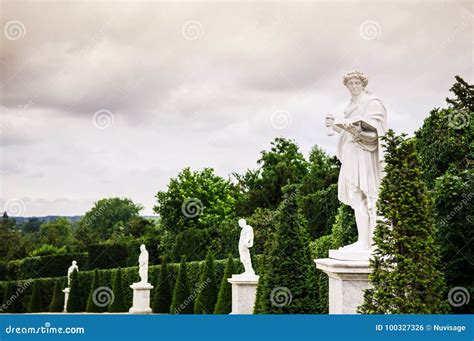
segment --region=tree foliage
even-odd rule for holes
[[[378,214],[385,219],[378,222],[374,235],[374,259],[369,260],[373,272],[368,276],[373,285],[373,289],[366,290],[363,304],[360,308],[361,312],[373,314],[412,313],[433,314],[446,312],[444,276],[439,269],[439,251],[435,241],[435,228],[430,201],[425,184],[422,179],[420,164],[413,139],[406,140],[401,136],[396,136],[391,129],[383,139],[386,152],[386,175],[382,181],[378,204]]]

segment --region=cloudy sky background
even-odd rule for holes
[[[11,215],[81,215],[101,198],[115,196],[128,197],[146,207],[142,214],[152,214],[156,191],[165,189],[170,178],[188,165],[194,170],[211,167],[223,177],[255,167],[261,150],[266,149],[277,135],[294,138],[306,156],[313,145],[318,145],[331,154],[335,153],[336,137],[327,137],[323,116],[329,111],[339,117],[350,98],[340,78],[357,67],[370,76],[368,89],[380,97],[387,108],[389,126],[399,132],[414,133],[432,108],[443,107],[456,74],[473,83],[473,5],[466,1],[395,1],[219,2],[215,1],[187,2],[95,1],[62,3],[54,1],[3,2],[1,6],[1,76],[0,83],[1,192],[0,207],[6,207]]]

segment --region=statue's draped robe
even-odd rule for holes
[[[376,129],[378,139],[372,142],[356,141],[350,133],[343,130],[339,137],[337,152],[337,156],[342,164],[338,181],[338,199],[345,204],[349,205],[354,209],[363,209],[363,207],[368,207],[370,211],[375,209],[380,184],[383,174],[384,162],[383,149],[381,145],[380,137],[386,133],[387,127],[387,119],[386,110],[379,98],[370,93],[364,92],[359,101],[348,105],[344,113],[345,119],[353,119],[359,117]]]
[[[253,232],[252,228],[244,227],[241,232],[239,242],[239,252],[240,258],[242,263],[251,261],[249,249],[249,244],[252,245],[253,243]]]
[[[146,251],[142,251],[139,256],[139,271],[140,281],[143,282],[147,282],[148,278],[148,264],[149,256],[147,251],[145,250]]]

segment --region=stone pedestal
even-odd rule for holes
[[[324,259],[316,259],[315,262],[317,268],[325,272],[329,277],[329,314],[357,314],[357,309],[363,302],[364,290],[370,288],[370,283],[368,277],[371,271],[368,260],[359,261],[355,260],[341,260],[326,258]]]
[[[133,289],[133,306],[129,309],[129,313],[136,314],[145,314],[153,312],[150,306],[150,291],[154,287],[149,283],[143,283],[137,282],[139,283],[134,283],[129,287]]]
[[[62,290],[62,291],[64,294],[64,307],[63,311],[66,312],[67,312],[67,304],[70,291],[70,288],[68,287]]]
[[[257,286],[258,284],[259,276],[255,275],[242,275],[234,275],[230,278],[228,278],[228,282],[232,284],[232,310],[231,314],[253,314],[256,297]]]

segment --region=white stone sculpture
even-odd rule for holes
[[[373,232],[376,224],[376,204],[381,180],[383,176],[384,160],[383,150],[381,146],[380,136],[384,135],[387,130],[387,117],[386,110],[380,99],[365,89],[368,83],[368,77],[360,71],[353,71],[344,76],[343,83],[348,89],[352,98],[344,113],[344,119],[337,122],[333,116],[328,114],[325,121],[327,128],[339,133],[339,137],[337,149],[337,156],[342,164],[338,181],[338,199],[354,209],[358,233],[358,239],[355,243],[343,247],[338,250],[330,250],[330,258],[345,260],[367,260],[371,252]]]
[[[140,247],[139,264],[139,269],[140,283],[148,283],[148,268],[149,254],[144,244],[143,243]]]
[[[70,291],[71,279],[72,273],[75,271],[79,271],[79,269],[77,265],[77,261],[73,260],[71,265],[68,269],[67,274],[67,279],[68,287],[64,288],[62,291],[64,294],[64,304],[63,311],[66,312],[67,312],[67,305]]]
[[[79,271],[79,269],[75,260],[74,261],[73,259],[72,264],[68,269],[67,275],[68,279],[68,287],[70,287],[71,283],[71,277],[74,270]]]
[[[144,243],[140,247],[140,253],[138,261],[139,265],[139,271],[140,281],[129,286],[133,291],[133,306],[129,309],[129,313],[136,314],[145,314],[153,312],[150,306],[150,292],[153,287],[148,281],[148,268],[149,254]]]
[[[247,224],[245,219],[239,219],[238,223],[241,228],[239,243],[239,250],[240,260],[243,265],[245,270],[242,275],[248,275],[252,276],[256,274],[255,273],[252,267],[251,260],[250,252],[249,250],[253,245],[254,236],[253,229],[250,225]]]

